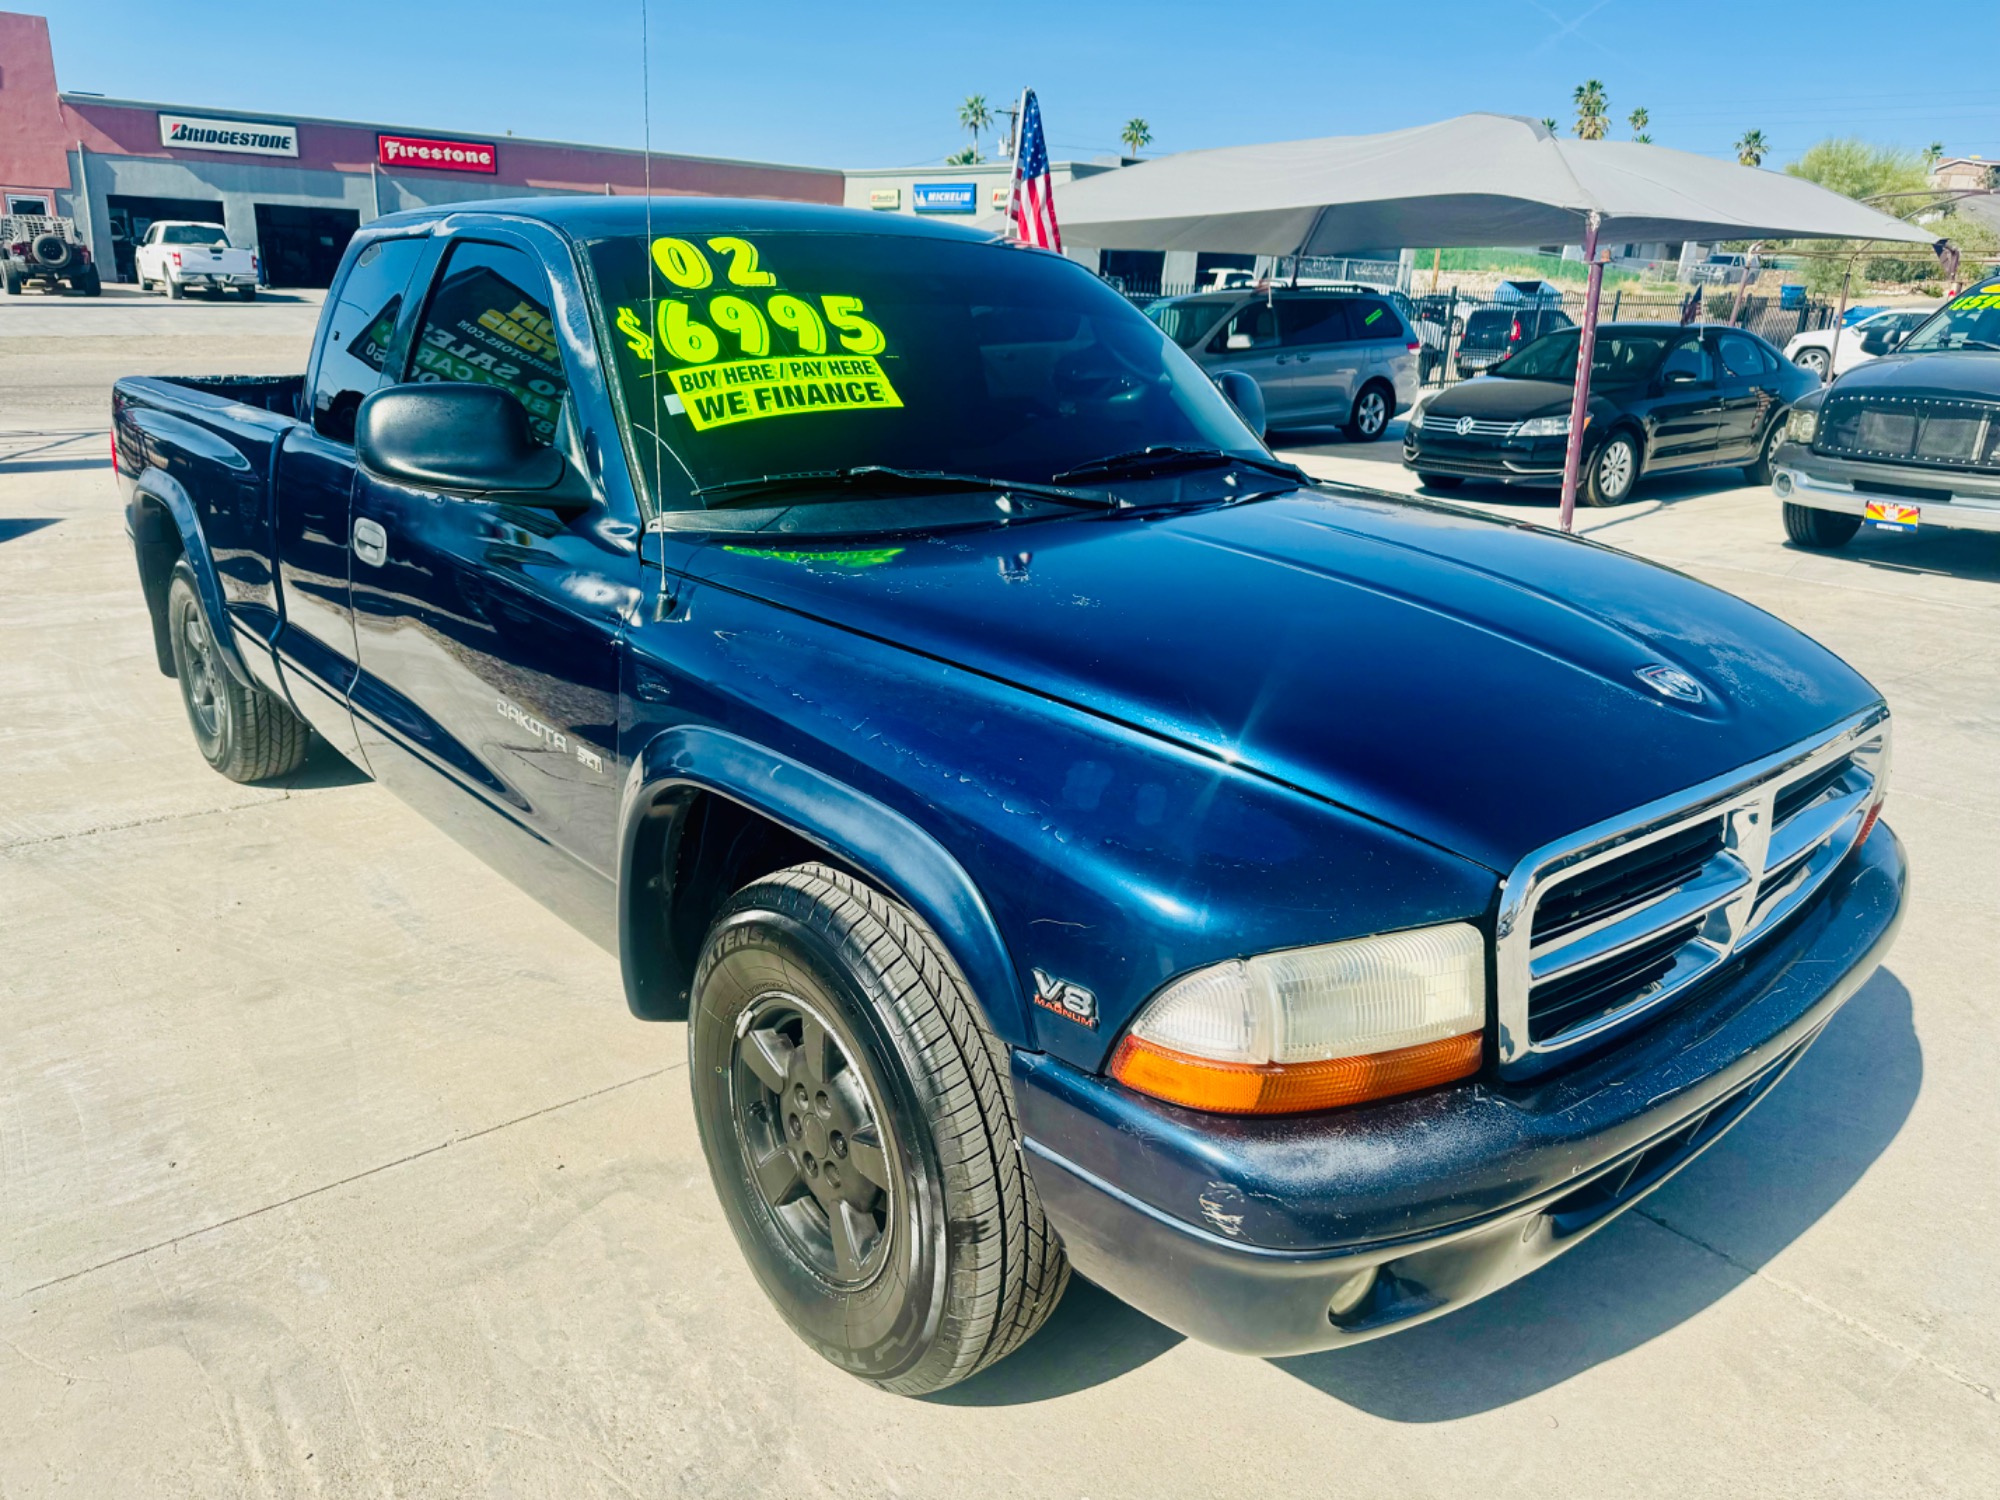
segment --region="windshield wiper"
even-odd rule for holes
[[[1231,465],[1239,465],[1310,484],[1310,477],[1292,464],[1212,448],[1184,445],[1151,445],[1146,447],[1091,460],[1053,475],[1054,482],[1091,477],[1134,476],[1185,469]]]
[[[758,503],[773,492],[822,486],[878,486],[899,490],[959,490],[990,491],[1051,499],[1071,506],[1107,510],[1123,508],[1123,502],[1109,495],[1043,484],[943,471],[916,470],[876,465],[862,465],[831,469],[798,471],[735,479],[697,488],[692,493],[710,509],[727,508]]]

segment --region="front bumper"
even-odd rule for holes
[[[1921,507],[1920,526],[2000,532],[2000,476],[1909,464],[1837,458],[1813,452],[1808,446],[1782,441],[1773,453],[1773,488],[1778,498],[1789,503],[1860,516],[1871,500]]]
[[[1561,1073],[1516,1086],[1483,1080],[1344,1112],[1270,1120],[1213,1117],[1158,1104],[1038,1053],[1016,1052],[1013,1069],[1027,1161],[1044,1205],[1078,1271],[1158,1320],[1207,1343],[1259,1356],[1302,1353],[1361,1341],[1433,1318],[1497,1289],[1566,1250],[1653,1190],[1716,1140],[1782,1077],[1881,961],[1899,925],[1908,875],[1894,833],[1880,825],[1807,910],[1628,1043]]]
[[[1562,439],[1524,441],[1516,439],[1496,440],[1485,446],[1439,446],[1437,440],[1421,441],[1406,435],[1403,453],[1404,466],[1412,471],[1526,486],[1561,485],[1565,444]]]

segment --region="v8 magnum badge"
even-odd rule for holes
[[[1093,991],[1075,983],[1053,977],[1037,967],[1033,972],[1035,980],[1034,1004],[1094,1031],[1098,1027],[1099,1016],[1097,1001]]]

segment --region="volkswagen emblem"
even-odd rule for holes
[[[1663,696],[1680,702],[1693,703],[1702,701],[1705,695],[1702,686],[1688,674],[1665,664],[1650,664],[1636,670],[1636,676],[1649,687]]]
[[[1467,436],[1471,434],[1475,425],[1475,419],[1470,416],[1463,416],[1456,422],[1455,431],[1458,436]]]

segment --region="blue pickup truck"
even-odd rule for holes
[[[1099,279],[1060,257],[958,228],[825,208],[692,199],[540,200],[382,217],[348,248],[302,377],[121,380],[113,445],[161,670],[179,679],[200,753],[240,781],[286,774],[317,735],[616,953],[636,1017],[686,1020],[694,1107],[715,1187],[750,1266],[787,1320],[825,1358],[891,1391],[926,1393],[975,1373],[1029,1338],[1077,1271],[1176,1329],[1230,1349],[1274,1355],[1348,1345],[1449,1312],[1577,1243],[1704,1151],[1783,1076],[1885,954],[1904,904],[1905,861],[1883,823],[1891,724],[1878,691],[1821,646],[1734,597],[1601,546],[1453,508],[1313,483],[1262,443],[1253,392],[1226,392]]]

